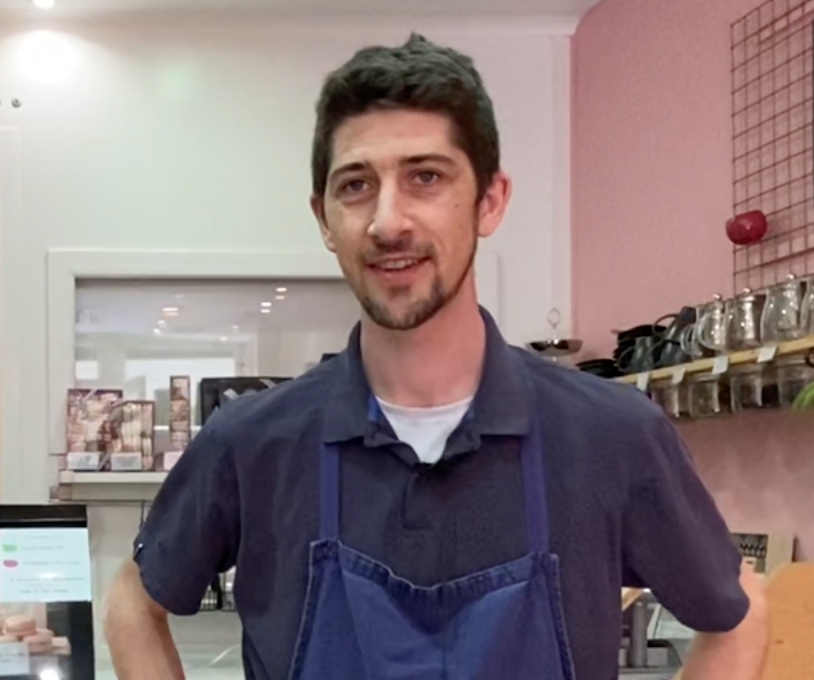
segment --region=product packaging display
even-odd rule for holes
[[[69,389],[67,400],[66,439],[67,467],[71,470],[97,470],[101,469],[109,435],[108,429],[109,417],[114,405],[122,399],[123,391],[115,389]]]
[[[191,378],[187,376],[175,376],[170,378],[170,418],[169,422],[170,440],[170,447],[172,451],[183,451],[189,444],[191,437]]]
[[[108,425],[109,435],[106,448],[107,455],[103,468],[113,471],[134,471],[149,470],[153,469],[155,410],[155,403],[151,401],[132,400],[116,403],[109,416]]]

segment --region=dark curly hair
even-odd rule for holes
[[[492,102],[471,58],[451,49],[434,44],[414,32],[404,45],[396,47],[374,46],[359,50],[349,61],[326,77],[317,105],[317,119],[312,148],[312,187],[315,195],[324,196],[332,158],[333,138],[336,129],[348,118],[379,109],[404,109],[445,114],[453,124],[453,141],[467,156],[473,168],[477,183],[479,201],[500,167],[500,145]]]

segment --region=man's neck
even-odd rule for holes
[[[479,382],[485,353],[486,337],[485,325],[477,304],[473,285],[470,290],[464,289],[429,321],[412,331],[395,331],[384,329],[363,317],[361,328],[361,349],[363,365],[371,388],[376,396],[392,404],[409,407],[427,407],[445,405],[466,399],[474,394]]]

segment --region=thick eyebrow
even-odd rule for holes
[[[437,153],[427,153],[406,157],[400,161],[400,165],[405,166],[412,166],[419,165],[430,162],[440,163],[446,165],[455,165],[455,161],[450,157],[446,155]],[[348,173],[364,171],[370,169],[370,164],[365,162],[355,161],[340,166],[334,169],[330,174],[329,181],[329,185],[334,184],[339,177]]]
[[[435,153],[430,153],[426,154],[417,155],[406,158],[402,161],[402,165],[417,165],[429,162],[441,163],[447,165],[454,165],[455,161],[450,157],[443,154]]]

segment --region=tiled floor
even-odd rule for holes
[[[221,647],[181,646],[180,651],[186,674],[186,680],[244,680],[239,647],[223,655],[226,650]],[[109,658],[103,648],[97,651],[97,663],[96,680],[116,680]]]
[[[236,614],[212,612],[184,618],[171,617],[171,626],[186,672],[186,680],[244,680],[241,659],[240,643],[241,631],[240,622]],[[96,680],[117,680],[112,667],[106,645],[99,643],[96,646]]]

